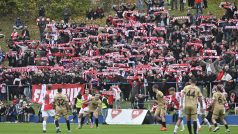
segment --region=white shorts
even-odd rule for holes
[[[85,112],[89,111],[89,108],[87,107],[83,108],[81,108],[79,112],[79,114],[83,114]]]
[[[178,116],[179,118],[183,118],[184,117],[183,110],[184,109],[179,109],[178,112]]]
[[[197,114],[200,115],[205,115],[205,109],[204,112],[203,111],[202,113],[200,108],[197,109]]]
[[[51,109],[53,110],[42,110],[42,117],[46,117],[51,116],[51,117],[55,116],[55,110]]]

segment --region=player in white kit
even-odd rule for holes
[[[181,99],[182,99],[181,96],[182,96],[181,93],[183,92],[176,92],[174,87],[170,87],[172,88],[169,88],[169,93],[171,96],[170,104],[171,102],[174,106],[174,108],[178,110],[179,117],[178,115],[178,121],[176,123],[174,130],[174,134],[177,134],[178,129],[181,124],[182,129],[180,130],[183,131],[184,131],[185,127],[184,129],[183,116],[184,118],[182,107],[180,107]]]
[[[89,108],[88,106],[91,101],[92,97],[92,96],[93,95],[89,94],[89,90],[87,89],[85,89],[85,93],[86,94],[82,95],[82,108],[81,108],[79,113],[78,124],[79,124],[78,126],[79,130],[82,126],[85,118],[87,116],[90,123],[90,127],[92,128],[92,120],[93,119],[89,118]]]
[[[41,108],[43,120],[42,126],[43,124],[43,133],[46,133],[46,126],[48,117],[50,116],[54,118],[55,114],[55,109],[54,111],[53,104],[54,97],[51,93],[50,95],[51,85],[48,85],[46,88],[46,85],[42,85],[43,87],[42,86],[43,91],[45,88],[46,90],[43,96],[43,103]]]
[[[203,121],[208,125],[209,129],[210,132],[212,128],[210,123],[205,117],[205,113],[206,115],[205,110],[202,114],[201,109],[200,103],[198,103],[198,108],[197,109],[198,117],[200,115]],[[203,107],[203,109],[206,109],[206,103],[204,97],[202,97]],[[198,131],[200,131],[201,127],[201,125],[198,118],[197,117],[197,121]]]

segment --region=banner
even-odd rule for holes
[[[141,125],[143,122],[148,111],[149,110],[135,109],[108,109],[108,114],[106,119],[106,123],[109,124],[124,124],[137,125]]]
[[[73,99],[77,96],[80,91],[82,95],[83,91],[84,93],[84,85],[82,84],[51,84],[52,89],[50,91],[50,95],[54,96],[57,92],[58,87],[59,88],[62,88],[62,93],[67,95],[71,103],[72,101],[73,103]],[[32,85],[32,102],[39,103],[39,104],[43,103],[43,99],[45,92],[46,94],[46,90],[47,86],[44,84],[40,85]]]

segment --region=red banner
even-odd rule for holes
[[[72,103],[74,98],[78,95],[79,92],[81,92],[81,95],[84,91],[84,85],[82,84],[52,84],[51,86],[52,88],[50,92],[50,95],[54,96],[57,92],[58,87],[59,88],[62,88],[62,93],[67,95],[71,103]],[[43,101],[43,97],[46,91],[47,85],[43,84],[41,85],[32,85],[32,102],[39,103],[40,105]]]

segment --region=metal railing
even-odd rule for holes
[[[132,104],[130,99],[130,95],[129,95],[126,100],[123,96],[123,91],[122,94],[121,99],[119,105],[120,106],[116,106],[116,103],[114,103],[114,107],[125,108],[137,108],[141,107],[138,105],[143,105],[144,110],[145,109],[149,109],[150,110],[153,104],[153,101],[150,101],[154,99],[153,97],[152,99],[148,92],[147,85],[145,89],[144,87],[145,93],[145,97],[143,103],[136,101]],[[23,95],[30,99],[32,98],[32,89],[31,91],[32,85],[24,85],[20,86],[16,85],[6,85],[6,97],[5,97],[7,101],[10,101],[13,97],[19,93],[18,96],[21,95]],[[176,84],[176,90],[179,91],[181,90],[183,86],[181,88],[177,85],[182,84],[184,85],[184,83],[170,82],[148,82],[148,84]],[[231,110],[234,110],[235,115],[237,115],[238,113],[238,103],[231,103],[229,104],[233,105]],[[125,84],[129,85],[130,83],[125,82],[121,82],[113,83],[108,82],[107,85],[121,85]],[[205,85],[209,85],[208,89],[210,93],[210,94],[211,95],[206,97],[211,98],[212,92],[212,82],[208,83]],[[205,86],[204,85],[200,85],[200,89],[204,89]],[[18,91],[18,92],[12,92],[12,90],[18,90]],[[85,83],[85,87],[86,86],[90,83]],[[203,93],[206,91],[202,90]],[[19,90],[21,90],[20,93]],[[131,94],[130,92],[129,94]]]
[[[24,85],[20,86],[16,85],[6,85],[6,93],[7,91],[6,97],[8,101],[14,96],[12,95],[19,95],[16,93],[22,93],[20,94],[27,96],[25,97],[31,98],[31,85]],[[160,86],[164,86],[164,84],[168,84],[165,86],[170,87],[174,86],[176,89],[176,91],[181,91],[185,84],[186,83],[180,82],[149,82],[149,81],[146,83],[141,83],[140,86],[143,87],[145,96],[150,97],[149,90],[151,90],[151,85],[156,84],[157,84]],[[208,82],[204,83],[204,81],[202,84],[198,84],[201,90],[204,95],[204,96],[208,97],[212,97],[212,88],[213,83],[212,82]],[[113,85],[129,85],[132,83],[124,82],[106,82],[107,87],[108,86]],[[90,87],[90,84],[92,84],[92,86],[96,85],[96,84],[88,83],[84,83],[85,87],[86,88]],[[161,89],[164,90],[168,90],[166,89]],[[13,91],[14,90],[16,91]],[[123,92],[122,93],[123,95]]]
[[[16,85],[6,85],[6,89],[7,101],[11,101],[9,100],[12,99],[15,95],[17,96],[21,95],[25,95],[27,98],[31,98],[32,97],[31,94],[32,90],[31,92],[31,85],[20,85],[22,86]]]
[[[235,103],[235,109],[234,107],[235,112],[235,116],[236,115],[238,114],[238,103]]]

